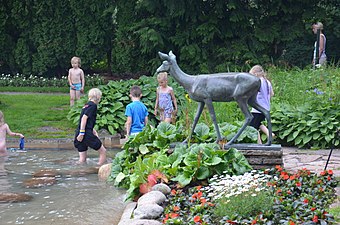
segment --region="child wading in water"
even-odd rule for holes
[[[156,100],[154,114],[157,115],[158,110],[160,114],[160,120],[168,123],[175,122],[175,121],[171,118],[176,116],[178,108],[177,107],[177,102],[175,97],[174,92],[172,87],[168,86],[168,81],[167,74],[166,72],[162,72],[157,75],[157,79],[159,84],[159,86],[156,91]]]
[[[271,98],[274,94],[271,82],[267,79],[266,74],[263,68],[259,65],[254,65],[249,72],[250,73],[260,78],[261,82],[261,86],[257,96],[257,100],[258,104],[267,110],[270,111],[270,102]],[[250,126],[254,127],[255,129],[259,130],[259,129],[268,136],[269,136],[269,132],[266,126],[261,123],[265,120],[265,116],[260,112],[253,108],[252,108],[251,112],[253,116],[253,118],[251,122],[250,121]],[[258,144],[262,144],[261,137],[260,133],[258,133]],[[272,134],[273,138],[276,135]]]
[[[8,154],[7,151],[6,142],[6,138],[7,134],[11,136],[18,136],[21,138],[25,138],[23,137],[25,136],[20,133],[16,133],[11,131],[8,124],[6,122],[5,124],[4,116],[1,110],[0,113],[0,156],[5,156]]]
[[[74,57],[71,59],[71,63],[72,67],[73,68],[69,69],[68,80],[70,87],[70,106],[73,106],[75,101],[80,99],[80,93],[83,93],[84,91],[85,82],[84,73],[82,69],[80,68],[81,64],[81,61],[79,57]]]
[[[89,102],[85,104],[81,112],[78,128],[76,131],[74,142],[74,146],[78,149],[79,155],[79,163],[85,163],[87,158],[87,151],[89,147],[99,152],[99,160],[98,165],[103,165],[106,161],[106,149],[103,145],[101,141],[99,140],[98,135],[94,127],[96,122],[97,110],[97,106],[101,99],[102,93],[98,88],[92,88],[88,94]]]

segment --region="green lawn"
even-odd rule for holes
[[[67,114],[69,110],[69,96],[64,94],[55,95],[41,94],[28,94],[24,95],[20,94],[16,95],[5,95],[0,93],[0,109],[4,114],[6,123],[8,123],[12,131],[23,133],[28,138],[59,138],[72,137],[76,126],[67,120]]]

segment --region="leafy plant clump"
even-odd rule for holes
[[[161,123],[156,129],[149,126],[140,133],[128,140],[123,147],[123,151],[119,152],[113,160],[111,174],[109,180],[119,187],[128,188],[128,199],[134,198],[140,194],[139,189],[140,185],[146,182],[148,176],[153,170],[158,170],[167,177],[169,181],[178,183],[182,187],[198,182],[202,182],[216,174],[221,174],[224,170],[231,174],[242,174],[250,170],[251,167],[243,155],[235,149],[226,150],[220,150],[220,146],[214,143],[204,144],[194,144],[189,147],[182,144],[177,144],[174,149],[170,149],[170,144],[184,139],[179,128],[167,123]]]
[[[131,101],[129,95],[130,89],[133,85],[137,85],[141,87],[143,96],[141,100],[147,107],[149,114],[149,121],[151,125],[156,126],[159,120],[153,115],[156,96],[156,89],[158,85],[156,78],[152,77],[143,76],[136,80],[130,80],[110,81],[107,85],[103,85],[99,87],[102,92],[102,98],[98,106],[96,129],[106,129],[112,134],[120,133],[123,137],[125,135],[124,128],[126,120],[125,111],[126,107]],[[77,125],[78,121],[79,113],[82,107],[87,101],[87,96],[85,96],[80,100],[70,109],[67,118]],[[178,116],[181,116],[182,109],[185,105],[184,89],[176,83],[171,83],[175,91],[178,108]]]

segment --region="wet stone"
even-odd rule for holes
[[[46,186],[52,185],[56,183],[56,178],[54,177],[35,177],[23,181],[23,186],[27,188],[36,188]]]
[[[51,170],[47,169],[45,170],[41,170],[34,173],[33,172],[33,177],[55,177],[59,175],[61,175],[59,174],[61,173],[56,170]]]
[[[4,193],[0,193],[0,203],[6,203],[17,202],[21,202],[30,201],[33,197],[27,194],[21,193],[12,193],[2,192]]]

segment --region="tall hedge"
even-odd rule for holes
[[[304,67],[310,65],[315,37],[311,31],[311,23],[322,20],[325,27],[324,32],[327,37],[327,54],[331,63],[338,63],[340,56],[340,27],[339,0],[279,0],[275,1],[249,0],[181,0],[103,0],[99,1],[79,0],[56,1],[52,0],[13,0],[0,3],[0,73],[20,73],[46,76],[65,75],[70,65],[70,58],[75,55],[81,57],[83,61],[82,66],[87,72],[98,71],[111,73],[138,72],[153,73],[159,63],[156,52],[173,50],[183,68],[191,73],[246,70],[255,63],[284,65]]]

